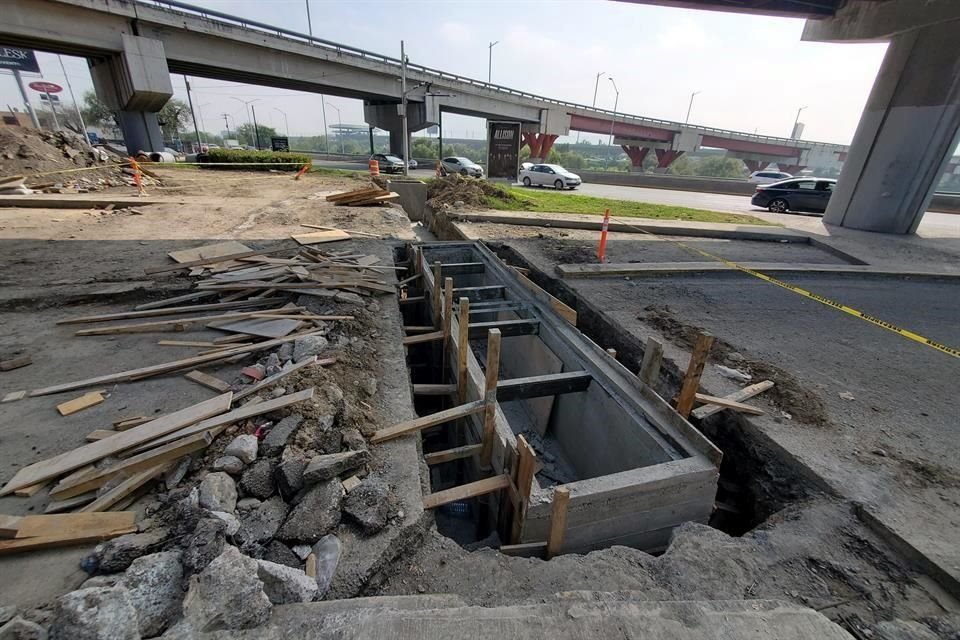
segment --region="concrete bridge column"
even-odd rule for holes
[[[97,97],[117,114],[128,153],[133,155],[140,151],[163,151],[164,141],[157,117],[157,113],[173,95],[173,91],[162,42],[153,39],[123,34],[123,53],[101,60],[91,61],[90,69]]]
[[[825,223],[869,231],[906,234],[915,232],[957,143],[960,130],[960,40],[957,36],[960,22],[955,20],[893,35],[856,132],[838,182],[823,219]]]
[[[641,172],[643,163],[650,149],[649,147],[642,147],[630,145],[621,145],[621,147],[631,160],[631,172]]]
[[[403,123],[400,114],[401,107],[399,103],[389,103],[379,104],[364,101],[364,115],[366,123],[371,126],[388,132],[389,136],[390,153],[399,156],[403,155]],[[427,105],[419,102],[408,102],[407,109],[408,148],[413,146],[410,140],[410,134],[437,124],[428,115]]]
[[[530,149],[530,162],[535,163],[541,163],[546,162],[553,145],[556,140],[559,136],[554,134],[521,132],[522,140]]]
[[[767,161],[746,159],[741,158],[741,160],[745,165],[750,173],[760,171],[765,168],[769,164]]]
[[[671,164],[685,152],[683,151],[664,149],[655,149],[657,160],[657,167],[655,171],[659,173],[665,173]]]

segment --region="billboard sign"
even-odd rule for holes
[[[271,138],[271,145],[272,151],[277,152],[284,152],[289,151],[289,142],[288,137],[281,137],[275,136]]]
[[[488,148],[487,171],[489,178],[509,179],[511,182],[517,179],[519,168],[520,136],[521,126],[519,122],[508,122],[488,121]]]
[[[21,71],[39,73],[40,71],[39,65],[34,51],[30,50],[4,46],[0,46],[0,69],[15,71]]]

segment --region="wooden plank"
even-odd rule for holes
[[[20,525],[24,517],[4,514],[0,514],[0,538],[15,538],[18,533]]]
[[[337,362],[336,358],[331,358],[319,359],[315,356],[292,365],[273,375],[265,378],[259,382],[236,393],[234,397],[235,402],[272,385],[288,375],[303,368],[315,365],[322,366],[328,366]]]
[[[662,359],[663,347],[661,342],[649,336],[645,343],[643,359],[638,374],[639,379],[646,385],[651,386],[658,380]]]
[[[432,280],[432,287],[430,292],[431,298],[431,309],[434,326],[440,326],[441,320],[441,290],[442,276],[441,278],[442,264],[439,260],[433,263]]]
[[[302,223],[299,225],[302,227],[323,230],[338,230],[343,231],[352,235],[359,235],[367,237],[372,237],[379,238],[381,235],[350,229],[342,229],[335,227],[317,225]]]
[[[113,436],[121,432],[116,431],[104,429],[98,429],[88,433],[85,437],[86,442],[96,442]]]
[[[198,370],[194,370],[184,375],[185,378],[220,393],[224,393],[231,390],[230,384],[214,376],[205,373]]]
[[[236,309],[241,309],[247,307],[261,307],[286,302],[283,298],[264,299],[203,304],[138,311],[124,312],[80,317],[61,320],[55,324],[62,325],[91,323],[159,316],[206,311]],[[205,291],[204,295],[211,295]]]
[[[466,445],[424,455],[424,460],[427,465],[434,465],[459,459],[468,458],[479,454],[482,448],[481,444],[474,444],[472,445]]]
[[[96,499],[96,492],[90,492],[85,494],[61,501],[57,501],[49,502],[44,510],[44,514],[52,514],[67,511],[72,511],[77,508],[88,504]]]
[[[412,282],[420,278],[422,274],[414,274],[395,283],[395,286],[399,288]]]
[[[695,393],[695,400],[699,402],[715,405],[724,409],[730,409],[735,411],[752,415],[765,415],[764,411],[758,408],[729,399],[700,393]]]
[[[533,482],[537,467],[537,459],[534,451],[527,442],[523,435],[518,435],[517,440],[517,447],[518,461],[516,479],[516,483],[519,499],[514,506],[514,512],[511,529],[510,543],[514,544],[519,543],[528,506]]]
[[[398,299],[398,303],[402,305],[405,304],[413,304],[425,301],[424,300],[424,296],[420,295],[421,296],[412,296],[405,298]]]
[[[466,401],[468,380],[467,379],[468,357],[470,352],[469,337],[469,326],[470,304],[468,297],[460,297],[459,302],[458,329],[458,359],[456,376],[458,401],[461,405]]]
[[[405,422],[375,432],[369,442],[378,443],[398,437],[418,432],[426,428],[484,411],[485,404],[484,400],[479,400]]]
[[[0,555],[8,555],[28,551],[93,543],[130,533],[134,533],[138,530],[135,525],[130,527],[109,529],[91,530],[82,535],[57,535],[0,541]]]
[[[218,262],[223,262],[256,256],[264,256],[285,251],[289,251],[293,249],[292,247],[282,247],[264,251],[255,250],[223,256],[218,258],[206,258],[178,264],[144,268],[144,271],[147,275],[187,269],[197,266],[203,266]]]
[[[550,527],[549,535],[547,543],[546,556],[548,560],[560,553],[563,543],[566,530],[567,514],[570,497],[570,492],[568,488],[563,486],[559,486],[554,489],[552,505]]]
[[[170,258],[179,263],[188,263],[203,259],[221,258],[239,253],[250,252],[251,248],[237,241],[228,241],[224,242],[208,245],[170,252],[167,254]]]
[[[457,385],[453,384],[413,384],[413,391],[414,395],[429,396],[444,396],[454,394],[457,390]]]
[[[444,333],[441,329],[440,331],[435,331],[428,333],[407,336],[402,339],[402,344],[407,346],[410,345],[442,340],[445,338]]]
[[[63,416],[67,416],[103,402],[104,398],[102,391],[93,391],[66,402],[57,405],[57,411]]]
[[[575,310],[542,288],[534,282],[517,267],[512,267],[518,280],[526,287],[538,297],[550,304],[554,311],[573,326],[577,326],[577,314]]]
[[[14,537],[18,539],[33,537],[62,536],[83,536],[92,531],[120,529],[134,527],[136,519],[136,513],[132,511],[106,513],[77,513],[54,515],[29,515],[20,519]]]
[[[275,346],[301,338],[306,335],[312,335],[317,332],[308,332],[301,334],[265,341],[252,345],[228,349],[216,353],[173,361],[149,366],[46,387],[34,390],[29,393],[31,397],[53,394],[91,386],[136,380],[188,368],[194,368],[200,365],[271,348]]]
[[[560,373],[502,380],[497,383],[497,401],[505,401],[550,396],[566,393],[572,393],[586,391],[592,380],[592,375],[587,371],[573,371]]]
[[[232,335],[225,336],[212,340],[213,344],[217,346],[233,344],[239,343],[243,343],[247,340],[254,337],[248,335],[240,334]]]
[[[13,491],[13,494],[18,497],[31,497],[43,489],[47,484],[46,480]]]
[[[210,348],[218,346],[211,342],[195,341],[162,340],[157,342],[157,346],[173,346],[182,347],[205,348]]]
[[[131,451],[128,453],[135,455],[147,450],[181,438],[249,418],[267,413],[308,400],[313,397],[315,389],[311,387],[300,391],[254,404],[249,403],[244,406],[226,413],[214,416],[150,441]]]
[[[487,494],[505,489],[510,486],[510,480],[508,476],[501,474],[441,491],[429,494],[423,498],[423,509],[430,509],[461,500]]]
[[[63,475],[78,468],[198,422],[229,410],[232,398],[232,393],[227,393],[171,413],[165,416],[98,442],[91,443],[20,469],[17,473],[0,491],[0,496],[8,494],[15,490]]]
[[[76,496],[98,488],[105,484],[109,479],[118,474],[133,474],[150,468],[164,462],[171,462],[191,453],[204,449],[212,442],[215,433],[222,428],[218,428],[189,436],[123,460],[110,467],[88,473],[68,483],[61,482],[51,490],[50,497],[60,500]]]
[[[186,294],[135,306],[134,310],[139,311],[173,306],[182,302],[185,302],[211,296],[212,292],[194,292]]]
[[[0,362],[0,371],[8,371],[24,367],[32,364],[32,358],[29,356],[22,356]]]
[[[88,329],[82,329],[75,332],[76,336],[111,335],[125,333],[141,333],[157,331],[185,331],[193,324],[204,324],[216,321],[239,320],[251,317],[256,312],[252,311],[244,312],[239,311],[223,314],[204,316],[192,316],[188,318],[181,318],[139,323],[134,323]]]
[[[384,192],[384,190],[376,186],[367,187],[347,192],[340,192],[326,196],[326,201],[331,202],[336,202],[353,198],[358,196]],[[311,226],[302,224],[301,226]]]
[[[480,456],[480,465],[485,468],[490,466],[492,460],[493,442],[495,434],[496,399],[500,362],[501,335],[499,329],[490,329],[487,339],[487,353],[485,374],[484,403],[484,412],[482,436],[482,450]]]
[[[485,266],[483,262],[464,262],[462,263],[446,263],[442,264],[442,273],[443,277],[455,275],[474,274],[484,273],[485,269]]]
[[[347,240],[352,239],[348,233],[338,230],[327,230],[325,231],[320,231],[304,234],[291,235],[291,238],[301,245],[309,245]]]
[[[487,300],[502,299],[506,288],[504,285],[488,285],[486,286],[464,287],[454,289],[454,295],[459,298],[465,296],[469,298],[471,302],[483,300]]]
[[[773,387],[774,382],[766,380],[751,385],[731,394],[724,396],[724,399],[739,402],[755,396]],[[693,410],[691,414],[693,417],[702,420],[710,416],[723,410],[723,406],[711,405],[706,405]]]
[[[304,323],[302,320],[284,319],[263,319],[255,317],[224,323],[215,323],[207,326],[218,330],[270,338],[277,338],[286,336],[302,327]]]
[[[530,543],[524,543],[509,545],[503,545],[497,550],[502,554],[514,557],[539,558],[542,559],[545,557],[547,544],[546,542],[534,542]]]
[[[698,389],[701,376],[714,340],[713,336],[705,332],[700,332],[697,337],[683,382],[676,407],[678,413],[685,419],[693,407],[696,393]]]
[[[503,337],[538,334],[540,321],[536,319],[517,319],[515,320],[502,320],[489,322],[471,323],[469,326],[469,337],[471,340],[485,338],[489,330],[494,329],[498,329]]]
[[[86,513],[105,511],[138,489],[162,474],[171,466],[171,462],[164,462],[145,470],[136,473],[80,510]]]
[[[21,390],[17,391],[10,392],[4,395],[2,399],[0,399],[0,404],[7,403],[23,399],[27,394],[27,390]]]

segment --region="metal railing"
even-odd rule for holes
[[[506,94],[550,105],[556,105],[623,120],[656,125],[671,129],[687,128],[702,132],[729,136],[733,135],[755,141],[796,146],[801,142],[804,148],[815,145],[846,149],[847,145],[762,135],[704,126],[686,124],[674,121],[638,116],[546,97],[483,81],[408,62],[407,69],[419,73],[423,79],[432,77],[461,83],[501,94]],[[169,12],[195,16],[208,20],[225,22],[242,28],[272,35],[281,38],[323,48],[333,52],[338,56],[349,55],[394,67],[398,76],[401,63],[400,59],[275,26],[174,0],[132,0],[133,5],[155,6]]]

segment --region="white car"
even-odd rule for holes
[[[458,173],[465,176],[479,177],[483,177],[483,168],[466,157],[446,157],[441,160],[441,164],[444,171],[449,174]]]
[[[582,184],[580,176],[569,171],[560,165],[550,164],[535,164],[520,171],[520,180],[524,186],[552,186],[558,189],[575,189]]]
[[[753,172],[748,179],[749,182],[759,184],[769,184],[783,180],[788,179],[793,177],[793,175],[788,173],[777,171],[766,170],[762,171]]]

